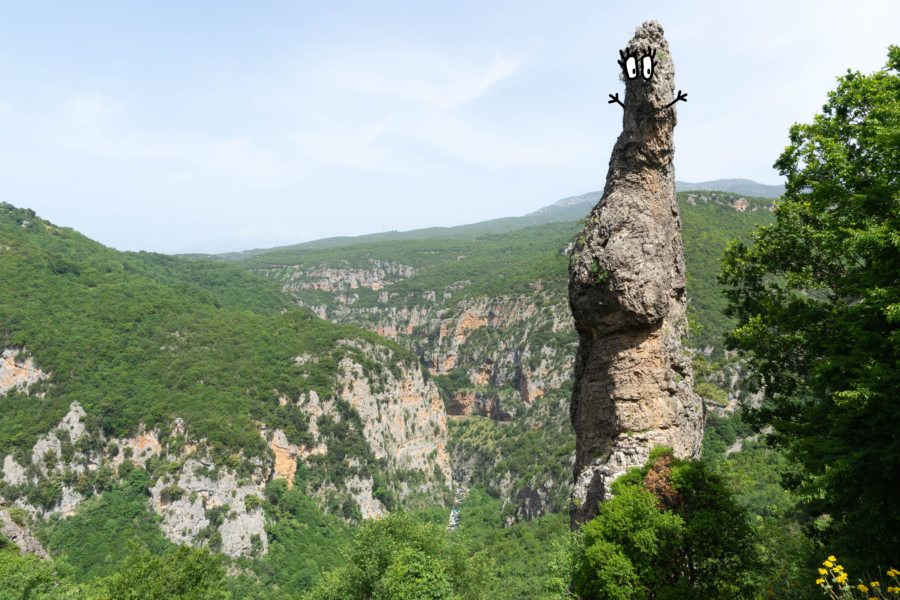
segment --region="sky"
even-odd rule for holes
[[[564,197],[602,189],[610,152],[621,127],[622,108],[607,103],[609,93],[622,92],[617,56],[642,21],[656,18],[663,26],[676,68],[676,87],[688,93],[688,103],[678,103],[675,169],[681,182],[742,177],[769,184],[782,181],[772,165],[786,144],[789,125],[811,120],[846,69],[870,72],[884,65],[889,44],[899,44],[900,1],[613,2],[590,1],[244,2],[212,1],[0,2],[0,201],[34,209],[40,216],[118,249],[166,252],[223,252],[288,244],[332,236],[461,224],[530,212]]]

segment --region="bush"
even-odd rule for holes
[[[425,598],[437,600],[475,600],[485,597],[493,582],[487,557],[472,553],[466,544],[440,526],[427,523],[418,523],[405,514],[396,514],[384,519],[366,522],[360,527],[348,552],[348,565],[329,574],[306,596],[307,600],[363,600],[414,599]]]
[[[758,560],[754,549],[752,531],[747,522],[746,512],[735,503],[722,480],[705,463],[675,460],[670,451],[654,453],[645,468],[631,470],[614,484],[615,497],[601,505],[599,516],[584,525],[574,551],[572,587],[584,599],[610,599],[679,598],[716,599],[751,598],[755,596]]]
[[[118,573],[101,580],[99,587],[103,592],[99,597],[121,600],[166,600],[170,599],[219,600],[230,597],[225,588],[225,571],[220,558],[203,549],[193,549],[186,547],[179,547],[156,556],[146,550],[133,547]]]

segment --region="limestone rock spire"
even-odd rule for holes
[[[640,25],[622,55],[622,76],[625,82],[623,129],[613,149],[603,195],[591,213],[574,246],[569,267],[569,300],[579,338],[570,417],[577,437],[571,519],[573,527],[595,516],[599,502],[610,497],[612,481],[630,467],[644,464],[652,447],[671,446],[678,457],[698,457],[703,432],[704,412],[701,399],[694,393],[691,360],[680,343],[686,331],[684,259],[673,163],[676,99],[673,62],[661,26],[653,20]]]

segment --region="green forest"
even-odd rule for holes
[[[365,440],[366,422],[339,394],[339,364],[352,358],[373,383],[396,377],[399,366],[420,369],[421,357],[407,347],[358,327],[325,321],[297,303],[265,272],[291,265],[363,265],[383,253],[417,270],[416,276],[390,285],[398,295],[418,294],[466,279],[457,301],[478,295],[531,294],[535,280],[561,298],[567,282],[565,250],[579,223],[502,220],[470,229],[436,230],[414,240],[395,234],[341,245],[339,240],[221,258],[118,252],[10,204],[0,206],[0,349],[15,348],[49,376],[0,396],[0,453],[27,467],[19,485],[0,478],[0,509],[12,527],[29,530],[50,554],[48,560],[22,553],[11,538],[0,535],[0,599],[435,599],[622,599],[900,598],[900,239],[900,47],[892,46],[883,70],[842,75],[819,113],[789,129],[789,143],[774,165],[788,181],[781,200],[749,199],[752,210],[737,213],[728,206],[736,195],[712,193],[715,202],[694,205],[679,193],[688,276],[690,343],[696,351],[697,388],[709,406],[702,456],[696,461],[677,459],[669,448],[655,448],[646,464],[621,476],[595,519],[570,531],[566,497],[552,498],[552,512],[521,520],[504,494],[537,477],[570,478],[574,438],[566,428],[568,387],[520,410],[509,424],[476,416],[449,421],[449,452],[473,458],[474,484],[463,499],[429,502],[413,492],[430,474],[394,470]],[[266,553],[257,537],[251,553],[227,557],[215,526],[204,529],[193,548],[167,540],[149,503],[156,485],[173,501],[185,493],[171,480],[186,461],[171,461],[189,442],[174,421],[205,443],[194,455],[212,481],[231,475],[246,483],[273,452],[259,429],[280,429],[292,445],[309,450],[315,440],[309,413],[282,399],[311,396],[335,399],[335,414],[319,418],[315,429],[333,451],[298,462],[290,481],[272,477],[242,504],[265,519]],[[760,404],[726,412],[727,395],[715,373],[739,358],[748,366],[741,388],[762,394]],[[159,431],[162,453],[144,461],[95,440],[131,437],[140,427]],[[372,496],[391,512],[366,521],[341,484],[351,478],[372,480]],[[84,409],[87,435],[74,445],[57,427],[75,401]],[[70,514],[43,517],[20,506],[50,510],[71,488],[84,499]],[[444,397],[469,385],[460,372],[429,377]],[[78,456],[103,458],[103,464],[55,471],[49,465]],[[205,506],[205,519],[216,526],[230,518],[231,506]],[[51,432],[60,450],[34,458],[31,448]],[[378,306],[378,290],[359,288],[356,308]],[[508,490],[476,472],[489,469],[510,474]],[[360,344],[382,348],[391,364],[376,364]],[[304,290],[300,300],[331,302],[320,290]],[[477,459],[490,452],[503,457],[489,468]],[[452,511],[458,513],[458,527],[447,528]]]

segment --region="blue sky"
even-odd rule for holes
[[[171,252],[216,252],[279,245],[330,236],[463,223],[530,212],[560,198],[602,188],[610,151],[621,126],[621,109],[606,103],[608,93],[621,91],[616,56],[640,22],[653,17],[663,24],[676,66],[676,85],[690,95],[678,108],[676,176],[685,182],[741,176],[771,184],[780,180],[771,166],[786,143],[789,124],[809,120],[846,68],[870,71],[884,65],[887,44],[898,43],[899,2],[436,2],[184,2],[0,2],[0,200],[35,209],[42,216],[119,249]]]

